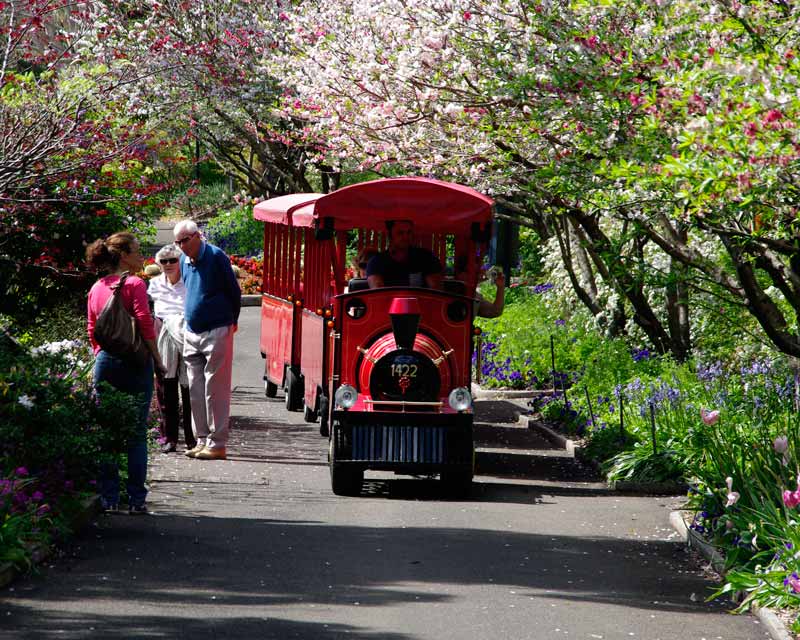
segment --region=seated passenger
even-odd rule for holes
[[[483,297],[476,289],[475,293],[473,314],[480,317],[493,318],[498,317],[502,314],[504,307],[505,275],[502,269],[498,267],[493,267],[490,271],[489,277],[494,278],[494,283],[496,287],[495,300],[491,302]],[[456,261],[456,279],[466,281],[469,276],[467,272],[467,256],[459,256]],[[480,279],[484,279],[488,276],[478,267],[478,272],[480,275]]]
[[[372,258],[380,252],[375,246],[364,246],[358,253],[353,264],[353,268],[354,278],[360,278],[362,279],[367,277],[367,265]]]
[[[442,278],[442,265],[438,258],[429,250],[419,247],[413,246],[413,223],[408,220],[386,221],[389,238],[388,250],[377,254],[367,264],[367,277],[370,289],[385,286],[404,286],[440,289]]]

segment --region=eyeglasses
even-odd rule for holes
[[[169,264],[174,264],[178,262],[178,258],[167,258],[165,259],[161,259],[159,260],[160,264],[164,265]]]
[[[193,236],[197,235],[197,231],[181,239],[176,239],[175,244],[179,246],[181,246],[185,243],[189,241]]]

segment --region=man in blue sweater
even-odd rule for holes
[[[237,329],[241,300],[241,291],[228,257],[221,249],[204,241],[195,222],[185,219],[174,226],[175,244],[184,252],[180,262],[181,273],[186,290],[185,307],[186,326],[183,356],[186,361],[192,411],[192,424],[198,445],[185,453],[190,457],[203,460],[225,459],[229,428],[233,350],[233,335]]]

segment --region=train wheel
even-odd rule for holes
[[[323,393],[320,397],[320,435],[323,437],[329,437],[329,405],[327,396]]]
[[[287,368],[286,373],[285,398],[285,406],[288,411],[299,411],[303,405],[303,391],[299,376],[290,368]]]
[[[455,497],[466,497],[470,495],[472,490],[473,473],[469,470],[460,470],[456,471],[442,472],[441,479],[447,493]]]
[[[266,379],[264,383],[265,393],[266,398],[274,398],[277,394],[278,386],[270,381]]]
[[[308,404],[304,404],[304,421],[308,423],[315,423],[318,417],[317,413],[314,409],[309,407]]]
[[[329,463],[331,478],[331,484],[332,490],[335,495],[346,496],[357,496],[360,494],[363,482],[363,470],[351,468],[336,461],[335,451],[334,438],[330,438],[329,451]]]

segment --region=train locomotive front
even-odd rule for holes
[[[348,293],[337,297],[335,304],[337,322],[331,333],[335,370],[340,378],[331,380],[332,413],[329,457],[333,492],[344,495],[357,494],[361,488],[365,470],[380,470],[413,475],[439,475],[452,491],[465,494],[471,485],[474,464],[472,399],[469,391],[472,335],[472,304],[468,297],[437,290],[388,287]]]
[[[479,263],[486,254],[492,228],[493,200],[468,187],[427,178],[403,177],[357,183],[326,194],[291,194],[266,200],[254,207],[254,217],[264,222],[264,279],[260,346],[265,362],[264,380],[266,397],[274,397],[280,385],[285,388],[287,410],[302,410],[308,423],[319,421],[320,434],[329,438],[329,461],[334,493],[352,495],[360,492],[367,469],[414,475],[439,475],[451,489],[464,493],[471,487],[474,460],[472,399],[470,395],[474,300]],[[458,278],[445,277],[441,288],[407,287],[368,288],[366,279],[347,279],[347,254],[367,248],[387,249],[388,221],[410,221],[418,246],[431,252],[442,265],[467,265]]]

